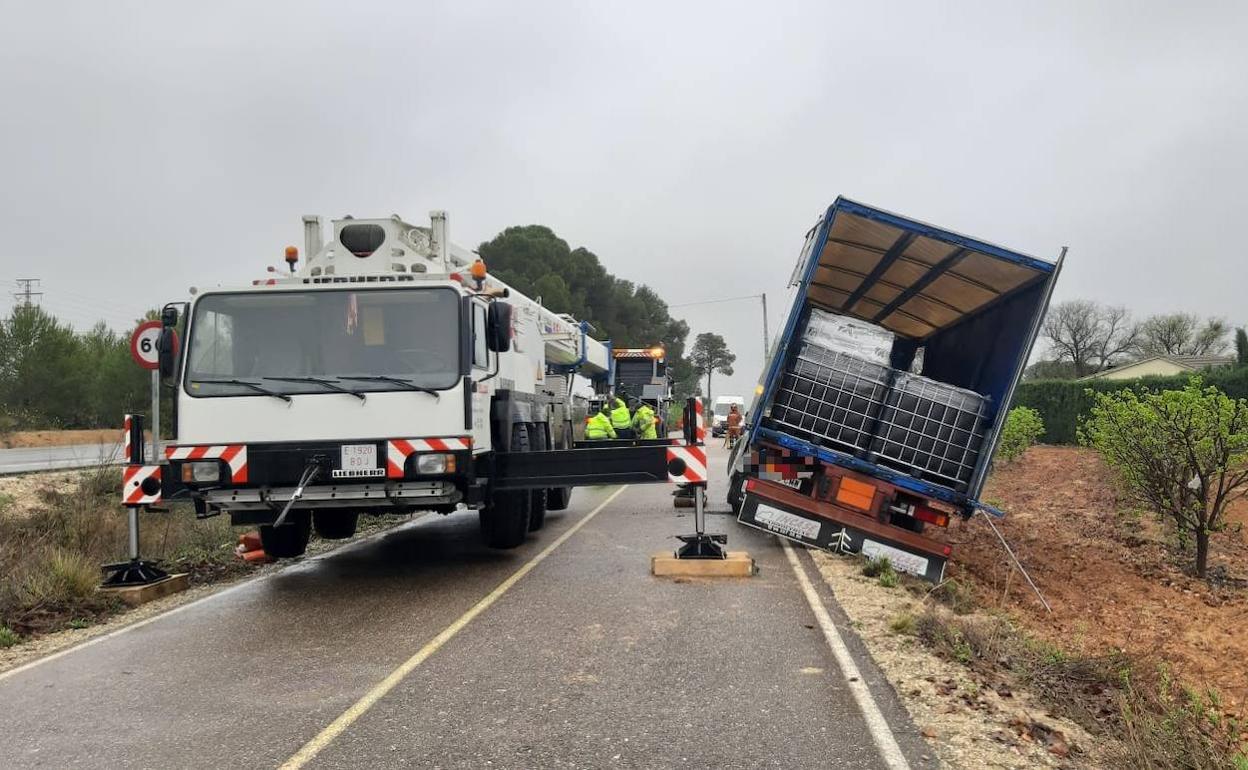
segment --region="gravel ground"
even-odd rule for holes
[[[903,588],[885,588],[861,574],[862,560],[815,551],[812,555],[816,564],[871,654],[895,688],[926,739],[947,767],[963,770],[1010,768],[1088,768],[1099,767],[1086,753],[1096,741],[1075,723],[1053,716],[1026,693],[1000,682],[984,682],[975,672],[926,651],[915,637],[892,632],[889,623],[904,612],[917,617],[924,609],[921,598]]]

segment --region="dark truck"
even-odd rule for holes
[[[731,456],[729,499],[741,523],[821,548],[888,558],[895,568],[935,581],[941,580],[951,547],[923,534],[928,526],[945,527],[953,516],[971,517],[977,508],[1003,515],[978,500],[1013,394],[1037,336],[1066,250],[1054,264],[839,197],[809,232],[790,283],[797,295],[766,366],[744,440]]]

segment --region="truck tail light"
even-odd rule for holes
[[[947,527],[949,520],[949,514],[934,509],[925,505],[921,504],[915,506],[913,516],[917,519],[941,527]]]
[[[846,477],[842,477],[836,493],[836,502],[861,511],[869,511],[873,505],[876,488],[870,484]]]

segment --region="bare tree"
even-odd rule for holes
[[[1042,333],[1049,343],[1056,361],[1067,361],[1073,364],[1075,376],[1083,376],[1110,366],[1136,349],[1138,344],[1139,327],[1131,321],[1130,313],[1126,308],[1104,306],[1089,300],[1071,300],[1051,306],[1042,327]]]
[[[1152,316],[1141,324],[1139,346],[1141,352],[1150,355],[1218,355],[1225,351],[1228,345],[1227,337],[1231,327],[1221,318],[1209,318],[1202,322],[1198,315],[1187,313],[1172,313]]]

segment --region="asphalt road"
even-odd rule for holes
[[[119,443],[0,449],[0,474],[7,474],[79,468],[105,463],[113,464],[123,462],[122,451]]]
[[[710,515],[711,531],[728,531],[731,547],[751,550],[761,572],[748,579],[672,581],[648,575],[648,555],[674,546],[671,536],[691,530],[691,514],[672,509],[668,486],[578,489],[568,512],[550,514],[546,528],[518,550],[497,553],[478,546],[475,515],[431,516],[233,588],[37,665],[0,675],[0,754],[6,767],[279,767],[344,768],[367,767],[888,767],[874,736],[883,728],[912,768],[933,766],[915,729],[848,627],[808,557],[799,551],[797,559],[845,640],[879,714],[875,734],[833,652],[778,540],[739,526],[726,515]],[[722,490],[713,489],[712,502],[722,509]]]

